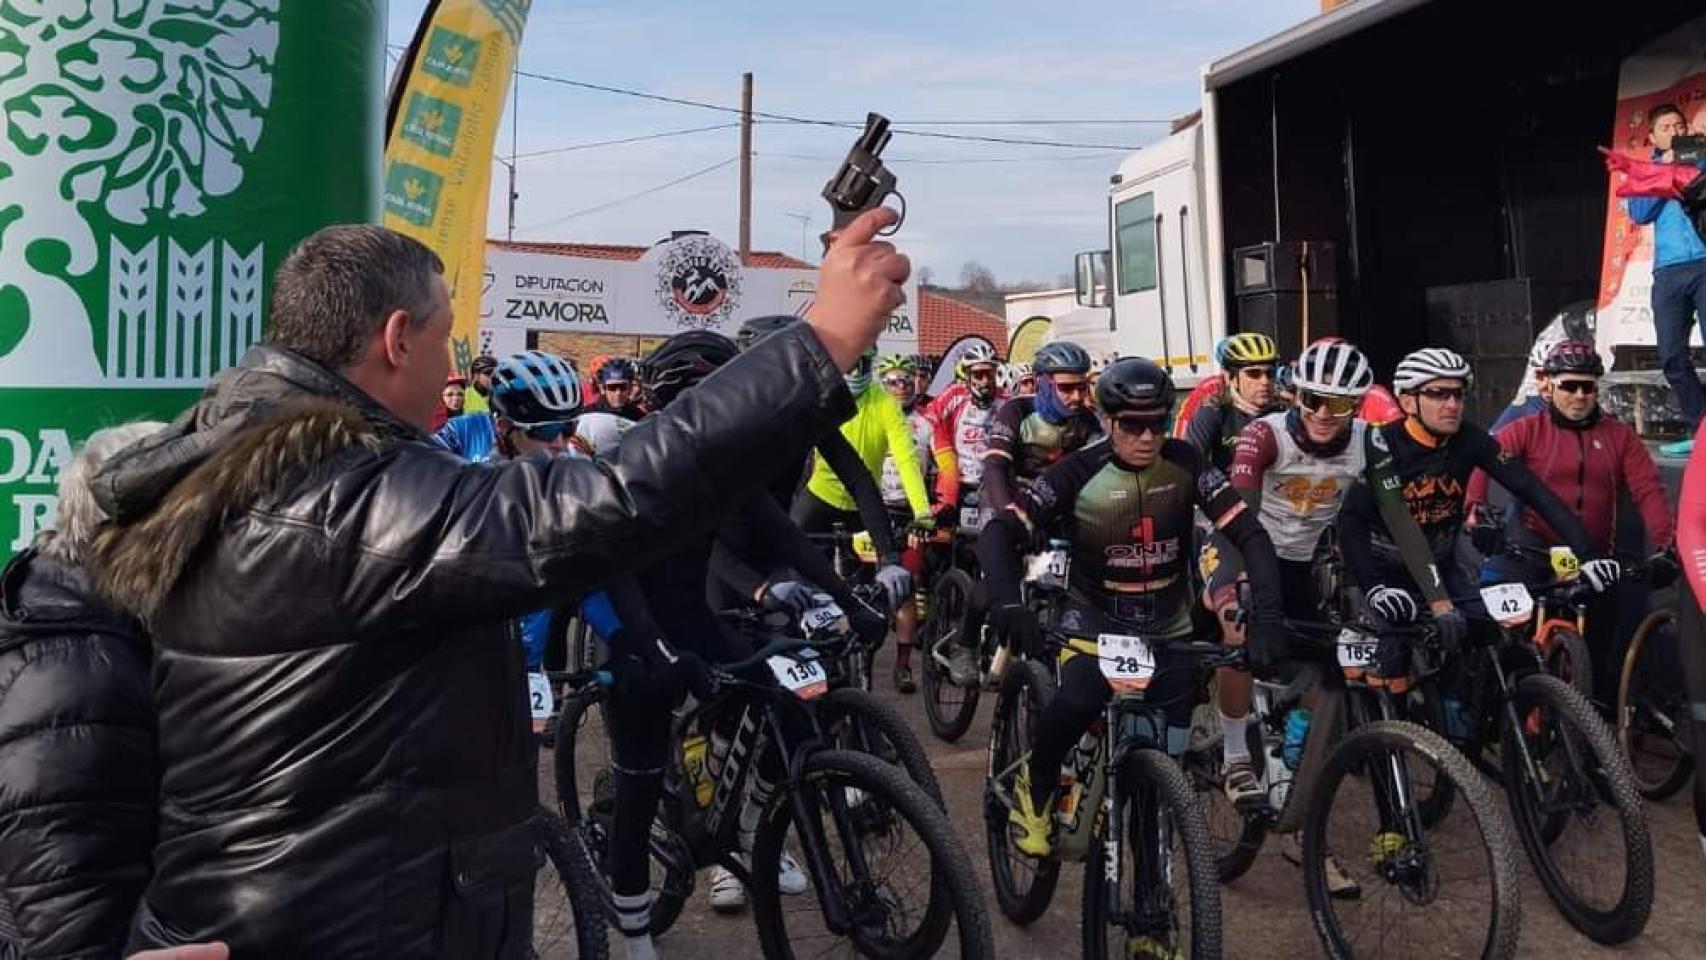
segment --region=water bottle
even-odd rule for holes
[[[1282,756],[1286,767],[1294,771],[1300,766],[1310,724],[1310,713],[1307,709],[1299,707],[1291,711],[1286,720],[1282,750]]]

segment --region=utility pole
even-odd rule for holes
[[[506,239],[512,242],[514,238],[516,203],[518,195],[515,185],[519,118],[519,51],[513,69],[511,92],[512,134],[512,149],[510,161],[508,165],[508,210]]]
[[[745,71],[742,75],[739,187],[739,252],[742,264],[746,264],[751,253],[752,147],[752,124],[753,74]]]

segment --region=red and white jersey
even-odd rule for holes
[[[1287,427],[1285,411],[1252,420],[1240,435],[1234,455],[1232,474],[1233,486],[1243,492],[1257,492],[1260,499],[1258,517],[1281,559],[1309,563],[1324,531],[1335,520],[1350,488],[1366,474],[1368,465],[1368,424],[1360,419],[1352,420],[1350,440],[1338,454],[1326,458],[1302,451]]]
[[[986,407],[979,407],[972,399],[964,383],[957,382],[931,402],[928,411],[951,437],[959,466],[961,484],[980,485],[983,468],[983,458],[989,447],[989,436],[995,414],[1005,396],[1005,392],[998,392],[994,401]]]

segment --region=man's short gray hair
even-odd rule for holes
[[[56,532],[41,545],[43,552],[69,563],[82,563],[86,558],[97,527],[107,518],[95,499],[90,483],[93,476],[106,461],[121,450],[163,428],[166,424],[155,421],[138,421],[96,431],[62,470],[59,478]]]
[[[327,226],[303,240],[286,258],[275,274],[268,342],[301,355],[334,371],[358,364],[392,312],[405,310],[413,327],[423,326],[437,306],[435,278],[443,274],[444,264],[434,252],[412,238],[380,226],[361,224]]]

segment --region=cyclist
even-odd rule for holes
[[[481,354],[472,361],[469,371],[469,389],[465,394],[463,413],[480,413],[489,411],[488,397],[490,393],[493,377],[497,364],[496,358],[488,354]]]
[[[1373,381],[1373,372],[1361,351],[1342,340],[1311,345],[1300,355],[1294,371],[1298,406],[1255,419],[1241,434],[1234,456],[1232,483],[1255,509],[1278,554],[1286,616],[1301,620],[1320,621],[1323,598],[1318,595],[1315,560],[1323,535],[1336,519],[1347,494],[1359,482],[1367,483],[1405,564],[1439,618],[1460,620],[1445,593],[1425,540],[1406,509],[1385,440],[1364,421],[1353,416]],[[1249,683],[1220,685],[1218,697],[1225,742],[1225,791],[1236,804],[1251,805],[1259,793],[1246,743],[1251,696]],[[1205,569],[1209,604],[1225,621],[1236,620],[1238,569],[1231,557],[1217,557],[1215,569]],[[1338,895],[1350,895],[1354,888],[1340,870],[1330,869],[1329,881]],[[1290,658],[1285,648],[1264,655],[1272,663]]]
[[[955,382],[931,402],[926,412],[942,426],[952,439],[958,465],[962,493],[980,486],[996,408],[1007,396],[997,385],[1000,364],[992,348],[978,344],[971,347],[957,365]]]
[[[1681,566],[1687,577],[1687,589],[1679,589],[1679,637],[1687,639],[1680,655],[1685,673],[1687,696],[1695,704],[1706,700],[1706,669],[1700,644],[1699,624],[1703,621],[1702,606],[1706,604],[1706,444],[1699,442],[1706,438],[1706,421],[1703,421],[1694,438],[1696,442],[1684,473],[1679,499],[1677,526],[1677,541],[1682,560]],[[1693,808],[1702,852],[1706,854],[1706,778],[1696,776],[1693,791]],[[1695,711],[1688,727],[1698,745],[1706,734],[1706,717]]]
[[[934,371],[934,365],[925,354],[915,354],[910,357],[914,365],[914,386],[915,404],[920,407],[927,408],[934,398],[928,393]]]
[[[1004,388],[1014,396],[1035,396],[1037,388],[1036,375],[1032,364],[1023,362],[1009,364],[1010,383]]]
[[[610,596],[620,625],[609,639],[617,682],[611,692],[609,717],[615,789],[609,860],[620,928],[634,951],[649,923],[648,831],[661,793],[672,716],[670,710],[684,687],[703,700],[709,694],[705,661],[726,662],[750,654],[750,644],[719,621],[709,602],[710,572],[714,565],[727,585],[773,609],[797,610],[807,591],[796,580],[769,579],[749,568],[743,548],[757,530],[757,538],[789,552],[786,559],[818,575],[813,579],[835,595],[854,622],[867,630],[873,617],[878,635],[886,625],[881,615],[868,611],[836,580],[821,557],[790,523],[771,497],[760,495],[680,550],[639,570],[633,592],[613,583]],[[692,331],[671,337],[644,360],[646,387],[660,410],[736,355],[736,346],[724,336],[706,331]],[[748,853],[761,809],[782,771],[761,767],[751,796],[740,814],[740,840]],[[733,875],[719,868],[712,877],[711,906],[720,912],[741,909],[745,892]],[[785,853],[778,882],[784,894],[797,895],[808,889],[805,875]]]
[[[1467,490],[1473,472],[1483,470],[1509,489],[1563,535],[1583,560],[1594,556],[1593,545],[1579,519],[1521,463],[1501,456],[1499,445],[1486,431],[1463,420],[1466,394],[1474,379],[1468,360],[1448,349],[1426,348],[1407,355],[1397,366],[1392,382],[1406,419],[1376,429],[1389,452],[1407,510],[1427,541],[1435,567],[1443,571],[1449,594],[1470,596],[1472,581],[1453,558],[1467,517]],[[1415,584],[1407,572],[1391,533],[1376,513],[1371,490],[1360,484],[1349,496],[1340,519],[1340,546],[1354,582],[1372,584],[1365,597],[1353,588],[1353,603],[1385,623],[1405,623],[1416,617]],[[1391,680],[1401,687],[1408,672],[1407,647],[1385,636],[1370,674],[1371,681]],[[1454,624],[1442,628],[1442,639],[1449,645],[1461,637],[1447,633],[1459,628]]]
[[[1259,333],[1241,333],[1222,340],[1216,347],[1216,361],[1222,372],[1218,379],[1221,389],[1198,405],[1195,413],[1185,425],[1181,435],[1211,463],[1223,472],[1230,470],[1237,439],[1246,425],[1257,417],[1274,411],[1273,373],[1279,356],[1273,339]]]
[[[1101,435],[1097,419],[1090,408],[1088,378],[1092,362],[1086,350],[1068,340],[1044,344],[1032,361],[1038,380],[1035,397],[1014,397],[998,409],[992,426],[982,479],[983,505],[1000,511],[1016,500],[1019,482],[1029,483],[1047,467]]]
[[[598,389],[598,400],[593,404],[592,410],[613,414],[631,421],[637,420],[646,413],[640,402],[641,397],[637,381],[637,373],[633,361],[626,358],[612,358],[599,368],[594,378]]]
[[[1051,813],[1058,769],[1072,746],[1112,694],[1099,665],[1095,638],[1103,631],[1133,633],[1160,641],[1156,675],[1146,695],[1166,706],[1168,753],[1181,754],[1188,737],[1196,680],[1192,656],[1166,654],[1164,641],[1188,638],[1193,630],[1189,551],[1193,530],[1193,508],[1199,507],[1245,556],[1253,589],[1252,629],[1266,649],[1277,642],[1281,611],[1278,565],[1267,533],[1224,475],[1186,442],[1165,438],[1175,391],[1168,373],[1150,360],[1130,357],[1108,366],[1098,386],[1098,403],[1109,430],[1109,441],[1077,450],[1051,466],[987,526],[977,548],[991,602],[991,623],[1033,656],[1040,655],[1039,624],[1021,601],[1022,555],[1053,534],[1070,539],[1068,601],[1057,628],[1072,639],[1061,653],[1059,690],[1040,718],[1028,763],[1019,774],[1011,820],[1018,830],[1015,846],[1032,857],[1048,856]]]
[[[843,424],[840,431],[858,455],[861,468],[872,478],[881,475],[884,459],[892,456],[900,476],[914,530],[933,530],[933,518],[916,447],[904,412],[894,398],[871,382],[875,359],[874,351],[868,351],[844,378],[857,406],[854,416]],[[839,471],[821,458],[816,459],[804,489],[795,498],[792,515],[796,523],[809,533],[828,533],[837,522],[856,530],[861,518]],[[877,575],[890,596],[891,608],[898,608],[912,593],[910,574],[898,563],[880,568]],[[886,509],[881,526],[889,526]]]
[[[883,358],[877,363],[877,375],[883,387],[899,403],[906,414],[919,461],[924,467],[927,482],[933,480],[933,516],[938,523],[946,522],[958,503],[959,474],[953,439],[917,401],[915,360],[895,353]],[[914,692],[917,686],[909,663],[918,620],[917,596],[907,596],[897,607],[895,616],[896,652],[894,679],[898,691],[906,695]],[[899,469],[892,455],[884,459],[881,483],[884,500],[891,514],[904,524],[910,516],[910,506]],[[916,584],[923,575],[923,550],[915,541],[902,552],[902,563]]]
[[[1528,361],[1528,371],[1511,404],[1503,409],[1489,429],[1494,434],[1513,421],[1532,414],[1545,412],[1549,402],[1545,395],[1546,374],[1545,361],[1552,348],[1567,336],[1561,331],[1540,334],[1532,346]]]
[[[843,431],[837,429],[819,438],[813,450],[802,457],[799,469],[779,472],[771,484],[771,494],[787,510],[805,493],[804,485],[819,465],[824,466],[842,486],[853,510],[839,512],[851,529],[863,528],[871,537],[878,556],[877,578],[889,593],[895,606],[911,589],[910,577],[901,562],[901,555],[873,469],[864,465],[864,460]],[[800,322],[796,317],[770,316],[747,321],[738,330],[735,340],[737,349],[744,351],[768,335]],[[920,476],[919,489],[924,487]]]
[[[1087,375],[1087,382],[1089,389],[1089,402],[1093,408],[1096,401],[1095,387],[1103,371],[1111,364],[1119,359],[1117,351],[1094,356]]]
[[[1553,346],[1545,361],[1547,411],[1513,421],[1496,434],[1504,457],[1524,464],[1580,517],[1598,559],[1582,564],[1580,575],[1602,596],[1589,606],[1587,640],[1593,659],[1595,698],[1602,704],[1613,704],[1621,665],[1617,629],[1616,595],[1607,591],[1620,578],[1621,568],[1612,555],[1619,494],[1626,491],[1640,512],[1649,539],[1659,552],[1674,547],[1675,525],[1653,457],[1630,427],[1605,413],[1598,404],[1599,379],[1604,373],[1603,361],[1590,343],[1567,338]],[[1531,556],[1497,556],[1489,563],[1489,572],[1500,579],[1539,580],[1553,576],[1546,560]],[[1560,531],[1530,508],[1510,536],[1519,544],[1545,549],[1560,542]],[[1479,473],[1471,481],[1468,498],[1475,505],[1486,503],[1487,478]]]
[[[527,351],[502,360],[494,370],[489,401],[491,411],[453,417],[435,435],[439,442],[471,462],[514,459],[540,453],[550,456],[560,455],[568,448],[571,425],[582,403],[578,376],[570,364],[558,356],[538,351]],[[529,672],[541,671],[550,634],[552,611],[548,609],[525,614],[516,621]]]

